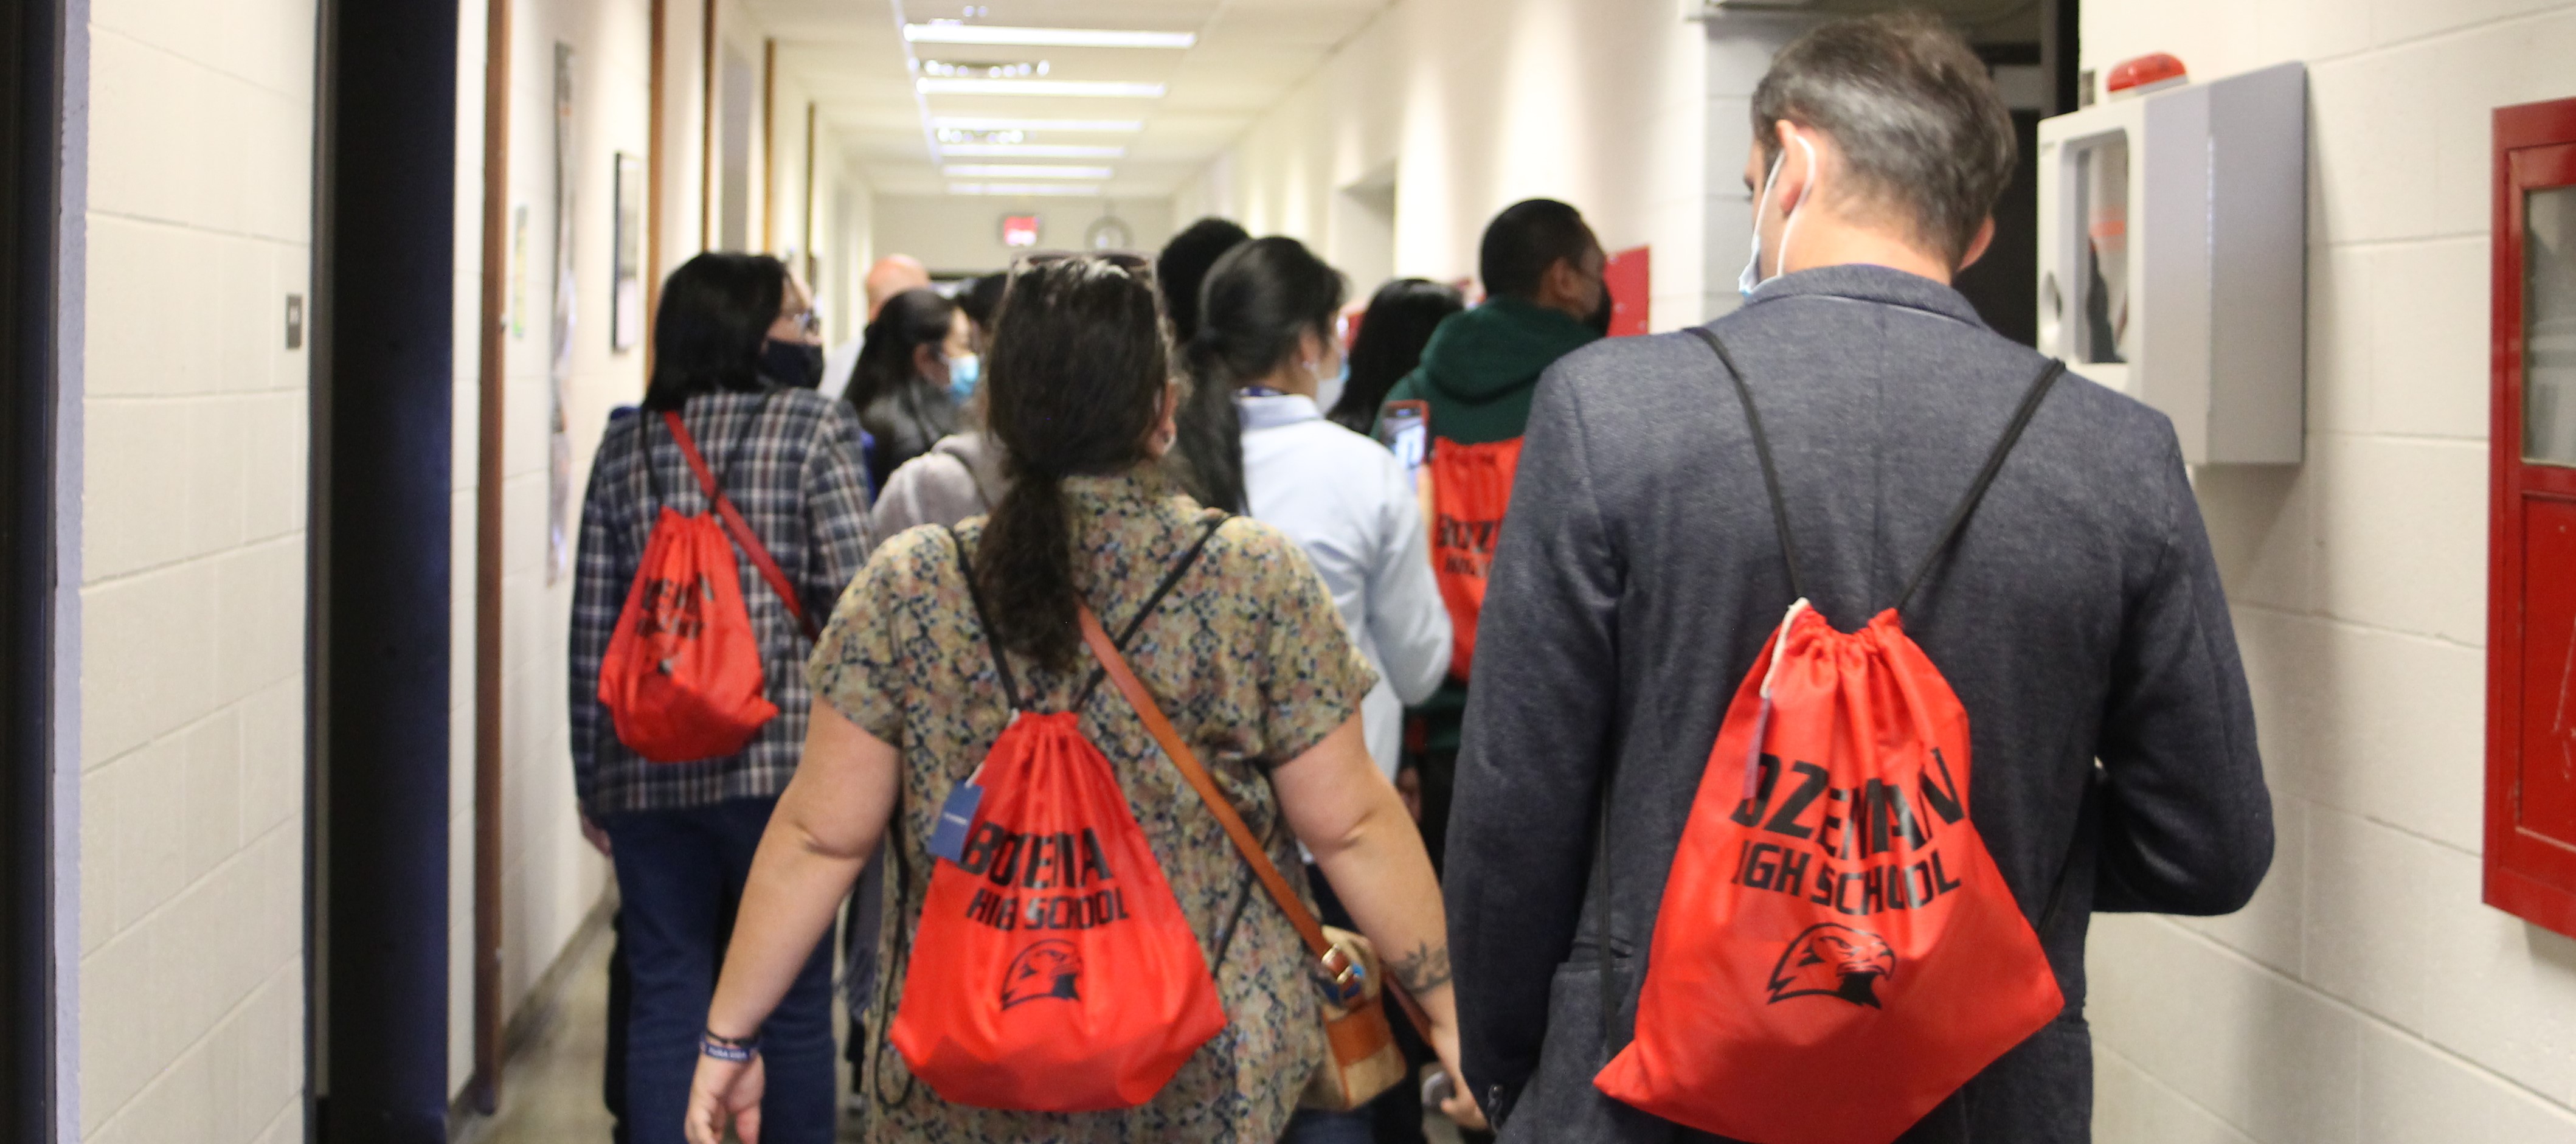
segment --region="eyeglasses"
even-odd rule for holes
[[[810,307],[800,311],[781,315],[780,320],[790,322],[798,332],[805,335],[813,335],[819,333],[821,324],[819,314]]]

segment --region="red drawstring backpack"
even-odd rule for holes
[[[1634,1039],[1595,1078],[1602,1093],[1667,1120],[1757,1144],[1888,1144],[1999,1056],[2059,1016],[2065,1003],[2033,926],[2002,879],[1972,822],[1969,718],[1940,672],[1904,631],[1898,614],[1960,531],[2064,366],[2054,362],[2034,381],[2000,442],[1896,603],[1856,633],[1838,632],[1805,599],[1776,470],[1748,386],[1715,335],[1699,329],[1732,376],[1754,438],[1797,599],[1727,710],[1666,884],[1638,1005]]]
[[[1116,1110],[1149,1101],[1226,1021],[1206,959],[1106,759],[1080,731],[1078,712],[1106,675],[1096,670],[1068,711],[1043,713],[1025,709],[985,611],[964,547],[950,534],[1013,719],[972,776],[948,797],[930,845],[935,863],[889,1039],[914,1075],[951,1104],[1057,1113]],[[1197,558],[1218,526],[1212,523],[1147,601],[1117,642],[1127,643]]]
[[[766,699],[761,650],[744,601],[728,532],[811,638],[815,633],[787,578],[720,488],[676,411],[661,415],[715,511],[686,517],[663,503],[602,663],[597,697],[608,707],[619,740],[648,761],[672,764],[734,755],[779,710]],[[650,480],[650,452],[642,458]]]
[[[1467,446],[1444,438],[1436,441],[1429,463],[1432,475],[1435,524],[1432,552],[1436,581],[1453,623],[1454,652],[1449,674],[1462,681],[1469,678],[1478,622],[1500,530],[1509,502],[1524,439],[1518,438]]]

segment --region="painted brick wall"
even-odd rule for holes
[[[87,1141],[228,1143],[301,1140],[303,707],[307,414],[305,353],[284,348],[285,295],[308,293],[315,32],[312,0],[243,0],[218,6],[163,0],[95,0],[90,15],[89,103],[84,420],[80,828],[80,1132]]]
[[[2488,375],[2489,108],[2576,94],[2576,4],[2522,0],[2095,0],[2084,5],[2084,66],[2098,69],[2143,51],[2170,50],[2207,78],[2295,58],[2311,66],[2309,461],[2295,470],[2200,473],[2199,491],[2223,566],[2254,687],[2280,828],[2278,861],[2260,896],[2239,916],[2205,921],[2102,917],[2093,929],[2091,1018],[2097,1034],[2097,1137],[2106,1144],[2494,1141],[2576,1142],[2576,944],[2480,904]]]
[[[1445,281],[1475,274],[1477,241],[1492,214],[1520,199],[1546,195],[1576,204],[1610,250],[1653,244],[1653,325],[1674,330],[1703,319],[1701,251],[1712,208],[1704,198],[1704,163],[1718,163],[1734,186],[1744,131],[1732,160],[1714,157],[1703,139],[1711,101],[1704,72],[1718,58],[1699,28],[1668,3],[1575,4],[1552,0],[1399,0],[1354,36],[1174,196],[1174,220],[1183,223],[1209,213],[1235,218],[1254,233],[1298,236],[1336,263],[1365,268],[1371,260],[1336,232],[1334,207],[1343,188],[1394,171],[1393,272]],[[1380,283],[1365,279],[1351,284],[1361,298]]]

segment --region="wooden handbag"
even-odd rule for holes
[[[1338,1111],[1359,1108],[1405,1079],[1408,1070],[1381,1003],[1386,983],[1382,966],[1370,941],[1358,933],[1323,926],[1306,906],[1127,664],[1094,614],[1086,607],[1080,614],[1084,637],[1112,681],[1118,686],[1149,731],[1214,814],[1267,891],[1297,929],[1315,959],[1311,968],[1323,993],[1322,1015],[1328,1050],[1300,1096],[1300,1107]],[[1417,1010],[1408,1003],[1405,1010],[1429,1042],[1428,1028]]]

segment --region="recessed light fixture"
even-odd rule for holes
[[[951,143],[943,138],[940,150],[944,155],[956,157],[1099,159],[1123,157],[1126,148],[1119,146],[1006,143]]]
[[[904,24],[904,35],[908,42],[989,45],[1185,49],[1195,45],[1195,33],[1132,30],[1020,27],[968,24],[949,21]]]
[[[934,117],[933,126],[943,131],[994,132],[1046,131],[1076,133],[1137,133],[1144,128],[1141,120],[1098,120],[953,116]]]
[[[951,79],[924,77],[916,80],[917,91],[925,95],[980,95],[1058,97],[1135,98],[1156,99],[1165,95],[1165,84],[1144,82],[983,79]]]
[[[943,167],[943,174],[952,177],[963,177],[1104,180],[1113,177],[1115,171],[1111,167],[1029,164],[951,164]]]
[[[937,141],[944,145],[1015,145],[1024,143],[1026,139],[1025,131],[1013,129],[997,130],[969,130],[950,127],[941,127],[936,130]]]
[[[929,76],[947,78],[1003,79],[1017,78],[1021,79],[1045,76],[1051,71],[1050,61],[977,62],[930,59],[921,61],[922,73]]]
[[[1099,197],[1103,190],[1099,184],[1021,184],[952,182],[947,185],[948,193],[958,195],[1065,197]]]

